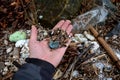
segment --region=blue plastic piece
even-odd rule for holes
[[[55,49],[59,48],[59,41],[51,41],[49,42],[49,46],[51,49]]]

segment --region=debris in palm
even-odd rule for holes
[[[63,47],[64,47],[68,46],[66,45],[69,39],[69,37],[66,31],[63,31],[63,30],[59,28],[55,30],[52,30],[48,32],[49,38],[48,44],[51,49],[55,49]]]

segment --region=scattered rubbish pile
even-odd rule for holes
[[[71,37],[67,36],[66,32],[59,29],[58,29],[54,31],[42,28],[38,28],[38,38],[36,38],[40,41],[46,38],[50,38],[48,44],[51,49],[57,49],[57,48],[65,46],[65,45],[69,38],[71,39],[71,42],[61,62],[57,68],[55,73],[53,77],[54,80],[120,80],[120,47],[120,16],[117,14],[120,14],[119,10],[120,8],[120,3],[113,4],[110,0],[94,0],[96,4],[94,8],[79,15],[75,18],[71,20],[74,28],[73,27],[72,33],[73,31],[73,36]],[[3,33],[7,35],[0,39],[1,43],[0,44],[0,48],[3,50],[0,50],[0,80],[11,80],[13,74],[18,70],[21,65],[25,63],[25,59],[29,56],[29,49],[28,45],[30,36],[30,29],[25,29],[23,30],[19,30],[13,33],[10,31],[3,31]],[[61,39],[57,38],[61,35]]]

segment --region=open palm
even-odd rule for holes
[[[57,66],[60,62],[67,48],[68,47],[64,47],[53,50],[50,49],[48,45],[48,41],[47,40],[37,41],[37,30],[35,26],[32,26],[32,30],[30,39],[29,43],[30,51],[30,58],[35,58],[44,60],[50,63],[56,67],[57,67]],[[65,20],[61,20],[53,29],[61,28],[63,30],[67,32],[67,34],[70,34],[72,29],[72,25],[69,23],[72,23],[68,20],[64,21]],[[68,46],[70,43],[70,39],[67,44]]]

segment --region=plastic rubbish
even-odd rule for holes
[[[102,62],[98,62],[94,64],[96,65],[95,66],[99,69],[100,69],[100,73],[103,73],[104,64]]]
[[[51,49],[55,49],[59,48],[59,43],[60,45],[59,41],[51,41],[49,42],[49,46]]]
[[[85,31],[84,30],[84,35],[90,40],[92,41],[95,40],[95,37],[87,33],[89,32]]]
[[[112,37],[114,35],[119,35],[120,33],[120,21],[117,26],[112,29],[106,36],[107,37]]]
[[[21,58],[26,59],[24,58],[28,58],[30,53],[29,54],[29,49],[28,44],[29,40],[26,40],[20,52],[21,56]]]
[[[74,33],[78,32],[82,29],[83,30],[87,28],[87,25],[92,25],[93,26],[99,23],[104,22],[107,18],[108,15],[111,14],[109,15],[114,15],[114,12],[118,10],[116,6],[113,4],[112,3],[110,0],[95,0],[96,2],[97,5],[98,3],[98,7],[94,8],[91,10],[83,14],[78,16],[74,19],[72,20],[73,24],[73,28],[74,27],[72,31]]]
[[[75,78],[79,77],[79,72],[76,70],[75,69],[72,73],[72,77],[76,77]]]
[[[27,58],[28,58],[29,54],[30,54],[29,51],[28,42],[29,44],[29,39],[25,40],[20,40],[15,43],[15,47],[20,47],[21,48],[20,52],[21,56],[20,57],[24,59]]]
[[[98,80],[104,80],[104,76],[101,72],[98,76]]]
[[[94,45],[93,46],[91,50],[92,52],[96,53],[100,47],[100,45],[95,41],[90,42]]]
[[[111,78],[106,78],[106,80],[114,80]]]
[[[115,53],[119,60],[120,60],[120,50],[116,49],[118,50],[114,49],[113,49]]]
[[[93,9],[83,14],[78,16],[74,19],[73,20],[73,25],[74,29],[73,27],[73,33],[80,30],[81,29],[86,29],[86,27],[89,23],[89,25],[93,25],[93,26],[101,22],[103,22],[107,19],[108,11],[108,10],[101,6],[100,8],[100,6],[98,7]]]
[[[104,77],[103,70],[105,66],[102,62],[96,62],[94,65],[99,69],[98,78],[98,80],[103,80],[105,76]]]
[[[72,42],[73,41],[77,43],[78,42],[79,44],[79,42],[83,43],[87,41],[88,41],[86,37],[82,34],[75,34],[75,37],[72,38]]]
[[[24,31],[20,30],[21,31],[17,31],[12,34],[9,36],[9,40],[12,42],[15,42],[19,40],[23,40],[26,39],[26,33]]]
[[[112,11],[117,11],[117,7],[110,1],[112,0],[96,0],[96,4],[99,4],[97,5],[102,6],[106,8],[106,9],[110,9]]]
[[[28,43],[30,41],[28,40],[20,40],[15,43],[15,47],[20,47],[20,48],[24,46],[24,44]]]

